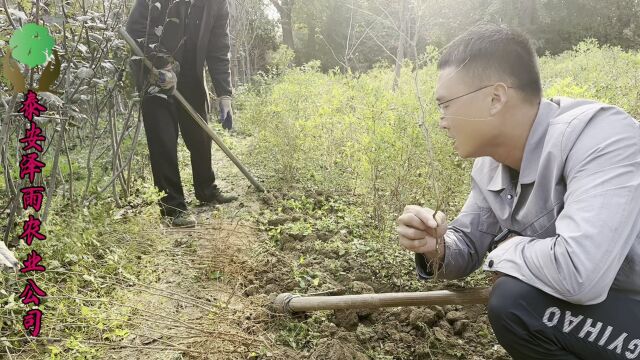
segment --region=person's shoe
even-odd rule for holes
[[[200,196],[196,195],[196,198],[200,201],[204,203],[213,204],[224,204],[232,202],[238,199],[238,197],[234,195],[225,195],[216,187],[210,187],[204,195]]]
[[[172,227],[181,227],[188,228],[195,227],[196,223],[196,220],[194,216],[186,212],[182,212],[172,218],[170,223]]]

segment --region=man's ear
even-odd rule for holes
[[[502,109],[505,105],[507,101],[508,91],[508,86],[501,82],[494,84],[492,91],[490,110],[490,115],[494,115]]]

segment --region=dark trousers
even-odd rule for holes
[[[215,176],[212,168],[211,147],[212,140],[199,125],[191,117],[174,96],[169,96],[165,99],[159,96],[145,96],[143,100],[142,109],[143,118],[155,187],[167,194],[160,200],[161,216],[174,216],[187,209],[186,205],[178,166],[177,147],[178,132],[181,132],[184,141],[190,153],[194,187],[196,198],[201,199],[202,195],[215,186]],[[202,81],[195,79],[195,75],[185,72],[180,74],[178,82],[178,90],[200,115],[206,120],[206,95]]]
[[[554,297],[511,276],[503,276],[497,280],[491,292],[488,307],[489,320],[499,342],[515,360],[533,360],[537,359],[552,360],[575,360],[640,359],[640,300],[634,299],[612,290],[603,302],[592,305],[576,305]]]

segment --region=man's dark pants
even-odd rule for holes
[[[640,300],[634,299],[612,290],[603,302],[592,305],[576,305],[554,297],[511,276],[502,276],[495,283],[490,295],[488,306],[489,320],[499,342],[515,360],[556,359],[575,360],[640,359]]]
[[[179,130],[190,153],[194,187],[196,198],[200,199],[214,187],[215,177],[212,167],[211,148],[212,140],[192,118],[173,95],[166,99],[159,96],[145,96],[142,106],[143,117],[154,181],[155,186],[166,193],[160,204],[162,216],[174,216],[187,209],[184,197],[178,164],[177,149],[177,142]],[[197,79],[195,72],[191,70],[196,66],[185,66],[179,76],[177,89],[199,114],[206,120],[206,95],[203,82]]]

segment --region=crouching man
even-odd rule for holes
[[[465,277],[480,267],[492,273],[494,282],[488,305],[489,320],[499,342],[515,360],[549,359],[640,359],[640,185],[640,126],[632,117],[617,107],[592,101],[563,98],[543,99],[536,55],[528,39],[521,33],[493,25],[481,25],[470,30],[446,46],[438,65],[439,73],[435,99],[441,112],[440,125],[455,141],[455,149],[462,158],[475,158],[471,174],[471,191],[459,215],[449,225],[444,216],[428,208],[410,205],[397,220],[400,246],[415,252],[418,277],[453,279]]]

